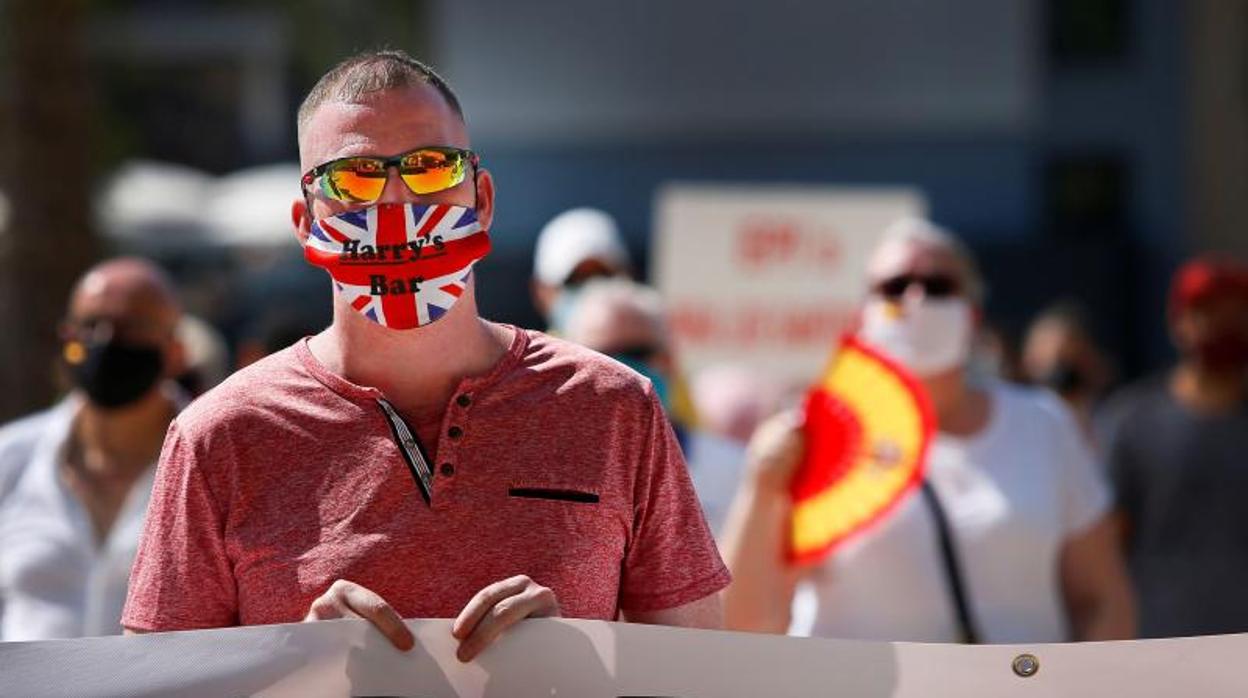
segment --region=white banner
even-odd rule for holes
[[[916,190],[814,186],[673,184],[664,188],[657,197],[651,270],[655,283],[666,299],[683,369],[691,373],[720,362],[738,364],[783,387],[803,387],[812,382],[828,360],[835,340],[845,326],[865,292],[865,267],[870,253],[886,226],[904,216],[922,215],[926,209],[923,197]]]
[[[1248,693],[1240,662],[1248,653],[1248,635],[1127,642],[1014,646],[972,646],[858,642],[695,630],[577,620],[525,620],[469,665],[455,660],[449,620],[408,621],[418,640],[415,650],[401,654],[364,621],[350,620],[119,637],[0,644],[0,696],[192,697],[219,696],[291,697],[398,696],[413,698],[483,698],[661,696],[676,698],[767,698],[826,696],[842,698],[996,698],[1012,696],[1171,698],[1178,696],[1240,698]]]

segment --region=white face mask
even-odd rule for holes
[[[558,292],[549,314],[547,331],[563,337],[567,332],[569,322],[575,310],[581,291],[580,287],[563,287]]]
[[[895,303],[874,297],[864,305],[859,337],[920,377],[932,376],[965,365],[970,353],[973,329],[972,308],[966,300],[961,298],[921,298]]]

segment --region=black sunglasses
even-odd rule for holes
[[[922,288],[925,297],[936,298],[946,298],[956,295],[960,290],[960,285],[954,277],[943,275],[932,275],[928,276],[907,274],[890,278],[876,284],[874,288],[875,292],[884,298],[892,300],[900,299],[912,285],[917,284]]]

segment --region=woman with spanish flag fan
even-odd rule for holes
[[[750,446],[749,469],[726,525],[724,552],[735,578],[725,595],[726,625],[735,629],[874,640],[1005,643],[1127,638],[1135,632],[1132,594],[1108,517],[1110,496],[1069,413],[1048,393],[972,376],[967,369],[984,295],[974,260],[956,238],[927,221],[908,218],[890,227],[867,268],[870,286],[856,335],[845,339],[801,412],[777,416],[759,428]]]

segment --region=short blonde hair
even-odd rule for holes
[[[372,94],[426,84],[432,85],[440,93],[452,110],[463,121],[465,117],[461,104],[449,83],[430,67],[400,50],[388,49],[361,53],[340,62],[319,79],[300,105],[297,116],[298,131],[301,136],[317,108],[328,102],[358,103]]]

